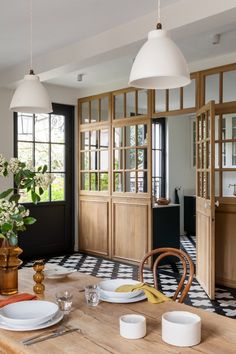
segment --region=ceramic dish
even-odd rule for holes
[[[0,328],[3,329],[13,331],[27,331],[43,329],[54,325],[61,321],[64,315],[63,314],[61,311],[58,311],[51,319],[47,321],[37,325],[35,325],[19,326],[7,323],[5,323],[1,318],[0,321]]]
[[[37,325],[41,323],[45,322],[52,318],[58,311],[58,305],[54,302],[35,300],[31,300],[29,301],[22,301],[14,303],[7,305],[0,309],[0,320],[10,325],[21,325],[28,326]]]
[[[76,272],[76,269],[60,269],[54,268],[56,269],[45,270],[44,273],[46,278],[53,279],[57,279],[62,278],[68,276],[73,273]]]
[[[101,295],[100,300],[107,302],[114,303],[132,303],[141,301],[146,299],[146,296],[143,292],[137,296],[130,298],[117,298],[107,297],[103,295]]]
[[[115,290],[119,287],[123,285],[135,285],[140,283],[140,282],[130,279],[111,279],[113,280],[108,280],[100,282],[98,285],[100,289],[102,295],[106,297],[125,299],[127,299],[135,297],[144,293],[142,290],[137,290],[130,292],[116,292]]]

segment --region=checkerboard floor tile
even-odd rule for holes
[[[57,264],[66,268],[73,268],[80,272],[94,276],[107,279],[121,278],[134,279],[138,279],[138,267],[133,265],[129,265],[114,261],[103,259],[99,257],[91,256],[79,253],[75,253],[72,255],[67,255],[59,257],[55,257],[45,260],[51,264]],[[211,301],[199,284],[195,278],[185,301],[186,304],[203,309],[207,311],[213,312],[236,319],[236,289],[232,289],[221,286],[216,288],[216,299]],[[182,271],[182,266],[180,262],[175,265],[166,265],[160,267],[158,281],[160,290],[168,296],[173,296],[180,275]],[[195,236],[181,236],[181,248],[190,255],[194,263],[196,263],[196,240]],[[146,269],[144,272],[144,280],[153,285],[153,277],[152,272]],[[32,267],[32,262],[28,262],[23,266]]]

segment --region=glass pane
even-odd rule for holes
[[[33,163],[33,145],[32,143],[18,142],[18,157],[22,162],[26,162]]]
[[[235,101],[236,99],[236,94],[235,90],[236,84],[236,71],[235,70],[233,71],[224,72],[223,75],[223,102],[228,102]]]
[[[123,169],[123,151],[119,149],[120,150],[114,150],[114,169],[117,170]]]
[[[215,168],[219,168],[219,145],[217,142],[215,145]],[[222,156],[224,162],[224,160],[223,151],[222,152]]]
[[[219,116],[215,116],[215,140],[219,140],[220,138],[219,130],[220,118]],[[222,123],[224,124],[223,121]]]
[[[82,124],[89,123],[89,102],[85,102],[81,104],[81,122]]]
[[[108,97],[103,97],[105,98],[102,98],[100,102],[101,106],[101,110],[100,115],[101,121],[108,121],[109,113],[108,106],[109,100],[108,102]]]
[[[176,110],[180,109],[180,89],[178,88],[176,89],[170,89],[169,92],[169,111]]]
[[[114,147],[121,147],[123,144],[123,128],[115,128],[114,131]]]
[[[31,115],[22,114],[18,113],[18,140],[28,141],[32,141],[33,139],[33,116]]]
[[[196,83],[194,78],[189,85],[183,87],[183,108],[191,108],[196,106],[195,98],[196,92]]]
[[[118,192],[122,192],[123,190],[123,185],[122,174],[121,172],[118,172],[114,173],[114,181],[115,191]]]
[[[215,74],[213,75],[209,75],[205,77],[205,103],[206,103],[211,100],[215,100],[216,103],[219,103],[219,74]]]
[[[108,129],[104,130],[101,130],[100,133],[100,148],[108,148]]]
[[[127,149],[125,150],[126,158],[125,165],[125,169],[134,169],[136,168],[135,157],[135,149]]]
[[[49,169],[49,144],[39,143],[35,143],[35,164],[36,168],[43,165],[47,165]]]
[[[90,149],[98,149],[99,132],[100,131],[91,131],[90,134]]]
[[[99,190],[102,191],[107,191],[108,189],[108,173],[100,173],[100,186]]]
[[[81,135],[81,150],[88,150],[89,148],[89,132],[82,132]]]
[[[89,190],[89,173],[81,173],[81,190]]]
[[[147,125],[137,125],[137,141],[138,139],[137,144],[138,146],[142,146],[147,144]]]
[[[147,169],[147,149],[137,149],[137,168],[140,169]]]
[[[220,196],[219,189],[219,172],[215,172],[215,195],[216,197]]]
[[[92,100],[91,103],[91,123],[98,122],[99,120],[99,101],[97,100]]]
[[[135,132],[135,126],[128,126],[126,127],[125,128],[126,146],[134,146],[136,145]]]
[[[51,144],[51,170],[53,171],[57,171],[64,172],[65,170],[65,145],[59,144]]]
[[[98,173],[90,173],[90,189],[93,191],[98,191]]]
[[[64,116],[56,115],[51,115],[51,142],[64,143],[65,141],[65,118]]]
[[[120,95],[115,95],[114,98],[115,113],[114,118],[116,119],[120,118],[124,118],[124,94],[118,94]]]
[[[54,201],[65,200],[65,174],[57,174],[59,173],[55,174],[54,175],[55,178],[51,186],[51,201]]]
[[[134,115],[136,115],[135,102],[135,92],[130,92],[126,93],[126,117],[136,116]]]
[[[49,142],[49,116],[50,115],[46,114],[35,115],[35,141],[45,142]]]
[[[235,155],[234,147],[235,147],[232,142],[222,143],[222,162],[223,166],[221,167],[225,167],[230,168],[235,166],[233,165],[232,164],[233,158]]]
[[[137,182],[138,192],[141,193],[147,193],[147,172],[145,172],[141,171],[143,172],[138,172],[138,178]]]
[[[232,197],[236,197],[236,171],[226,171],[228,172],[223,172],[223,187],[222,185],[223,192],[223,196]]]
[[[82,151],[81,156],[81,169],[84,170],[89,170],[89,152],[85,152],[83,153]]]
[[[125,172],[125,182],[126,192],[135,192],[135,172]]]
[[[147,109],[148,97],[147,90],[138,90],[138,115],[146,115],[147,113]]]
[[[100,170],[106,171],[107,169],[108,171],[108,151],[100,151]]]
[[[90,151],[90,169],[93,170],[97,170],[99,169],[99,165],[98,160],[99,152],[92,151],[91,153]]]
[[[166,110],[166,90],[155,90],[155,112],[165,112]]]

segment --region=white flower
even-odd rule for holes
[[[5,164],[6,160],[4,156],[1,154],[0,155],[0,175],[3,175],[3,173],[5,169]]]
[[[39,187],[43,188],[44,190],[48,189],[49,185],[52,183],[55,178],[53,175],[54,174],[47,173],[41,174],[43,173],[38,173],[34,178],[36,186]]]
[[[20,164],[21,166],[21,162],[16,158],[11,158],[8,165],[8,171],[13,173],[14,174],[18,173],[20,171],[21,167]]]

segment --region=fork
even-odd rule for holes
[[[40,334],[29,337],[22,340],[21,339],[21,343],[25,344],[29,341],[39,338],[41,338],[50,334],[56,334],[64,330],[65,329],[70,329],[70,326],[66,326],[66,322],[67,323],[69,319],[69,315],[68,314],[64,314],[63,318],[61,322],[60,326],[59,326],[53,330],[49,330],[45,332],[41,333]]]

